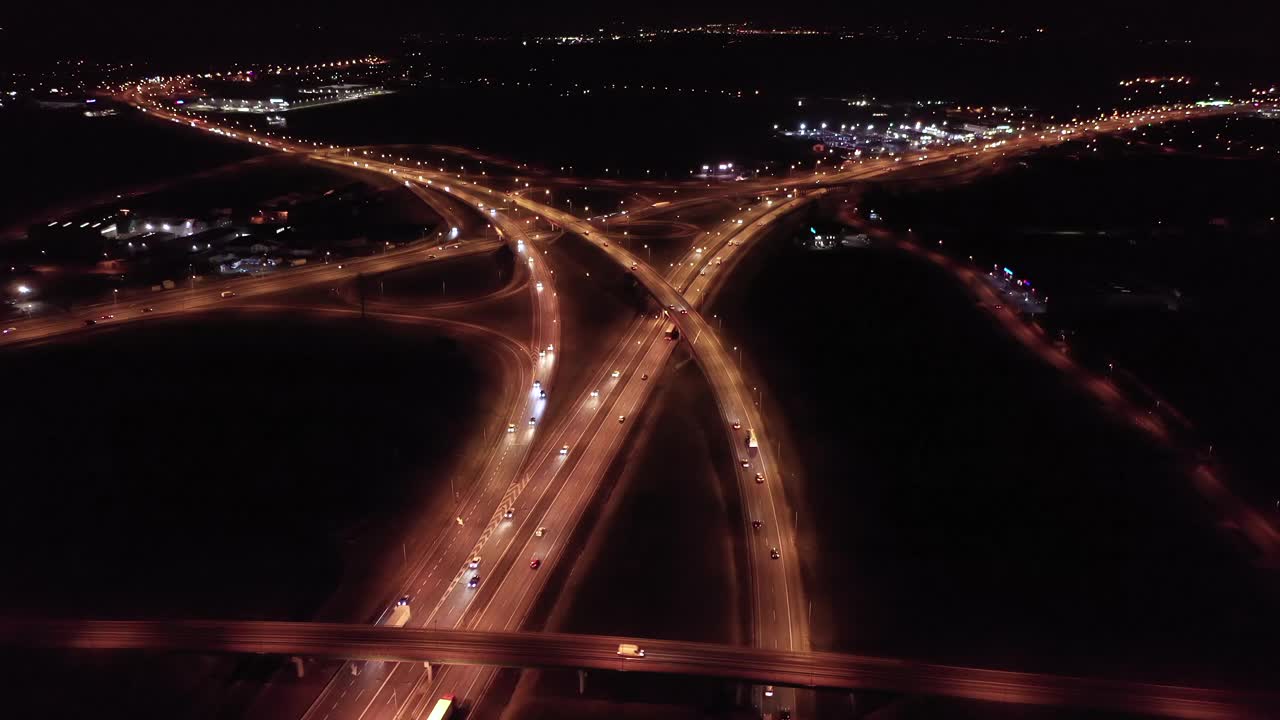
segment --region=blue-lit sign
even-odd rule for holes
[[[1011,276],[1014,274],[1013,271],[1006,267],[1007,268],[1003,268],[1003,272],[1007,275]]]

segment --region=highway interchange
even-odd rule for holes
[[[536,201],[537,192],[503,191],[443,170],[310,143],[248,133],[167,109],[150,95],[159,88],[138,88],[123,98],[155,116],[232,139],[395,178],[455,226],[464,223],[441,197],[464,203],[517,254],[533,305],[526,360],[513,383],[526,389],[504,413],[505,419],[476,478],[457,499],[456,519],[414,544],[422,548],[396,588],[372,588],[391,608],[397,596],[408,596],[412,613],[406,627],[507,634],[520,630],[577,525],[677,345],[663,336],[668,322],[674,323],[713,391],[737,471],[750,571],[752,644],[762,652],[805,654],[811,650],[807,608],[785,480],[795,474],[784,466],[740,364],[701,311],[744,252],[776,222],[838,186],[925,164],[944,174],[987,162],[988,158],[1145,123],[1227,112],[1231,109],[1170,109],[1102,119],[980,147],[965,146],[859,164],[810,176],[721,184],[675,203],[655,203],[615,217],[613,232],[602,231],[598,218],[585,218]],[[560,388],[555,380],[563,355],[559,299],[554,271],[530,229],[534,222],[578,236],[636,279],[652,297],[654,312],[637,317],[580,388]],[[241,305],[290,288],[341,282],[496,247],[490,240],[472,239],[446,245],[416,244],[339,264],[318,264],[224,286],[195,285],[149,297],[26,321],[0,343],[28,342],[85,329],[87,320],[113,314],[110,323]],[[450,665],[430,673],[421,663],[395,663],[384,658],[365,661],[353,672],[338,672],[306,714],[307,718],[417,718],[435,697],[451,692],[470,705],[481,705],[497,671],[486,665]],[[751,199],[703,233],[672,267],[657,268],[619,243],[619,231],[630,223],[723,197]],[[752,700],[764,713],[797,707],[795,692],[782,689],[768,700],[759,693]],[[796,686],[823,684],[797,682],[779,669],[761,680]],[[549,403],[561,403],[553,421],[544,423]],[[391,703],[385,695],[407,685],[411,689]],[[745,439],[750,428],[760,447],[749,451]],[[652,655],[644,662],[662,664]]]

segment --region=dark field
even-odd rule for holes
[[[1272,450],[1273,412],[1280,389],[1274,369],[1280,358],[1280,344],[1269,328],[1274,324],[1274,269],[1280,262],[1280,209],[1272,180],[1280,166],[1272,152],[1241,152],[1241,146],[1274,148],[1280,140],[1280,122],[1245,116],[1193,123],[1181,123],[1096,143],[1097,151],[1075,143],[1033,156],[1009,171],[971,184],[922,190],[903,188],[864,199],[896,226],[911,227],[931,245],[941,239],[952,255],[973,254],[979,262],[1010,267],[1052,299],[1044,325],[1068,333],[1075,357],[1097,368],[1111,361],[1125,376],[1130,374],[1188,417],[1201,444],[1213,443],[1215,455],[1226,464],[1233,489],[1280,520],[1274,509],[1280,497],[1280,459]]]
[[[276,201],[288,202],[292,197],[312,201],[332,191],[340,191],[356,185],[368,195],[358,199],[362,207],[346,209],[348,214],[360,213],[361,220],[370,225],[437,225],[441,219],[427,205],[393,179],[377,174],[310,160],[295,155],[273,154],[238,166],[222,168],[179,181],[132,201],[129,205],[138,214],[148,213],[201,216],[216,208],[228,208],[243,212]],[[192,133],[193,140],[202,136]]]
[[[799,458],[803,480],[791,481],[799,508],[806,578],[814,595],[815,644],[818,648],[1020,669],[1222,684],[1265,684],[1274,679],[1265,655],[1277,639],[1273,587],[1217,529],[1207,526],[1209,515],[1169,457],[1065,388],[1058,376],[1003,335],[946,276],[903,255],[881,251],[805,252],[779,237],[750,258],[721,301],[730,342],[743,341],[767,383],[765,410],[785,412],[795,446],[782,452]]]
[[[0,233],[10,230],[25,231],[26,225],[83,206],[115,199],[115,194],[161,187],[167,180],[265,154],[251,145],[215,139],[191,129],[142,117],[138,111],[122,108],[120,116],[88,119],[75,110],[6,110],[0,117],[0,133],[16,141],[6,144],[6,169],[12,177],[31,180],[6,183],[4,208],[0,210]],[[89,172],[56,172],[54,168],[91,168]]]
[[[5,613],[107,617],[225,617],[307,619],[348,574],[371,572],[406,509],[446,477],[455,446],[468,437],[493,385],[487,354],[421,328],[345,320],[315,321],[298,316],[216,314],[182,322],[148,322],[89,334],[74,340],[0,353],[0,374],[10,379],[0,430],[7,498],[0,527],[5,586],[0,602]]]
[[[369,281],[370,299],[408,305],[419,305],[424,303],[459,302],[478,299],[502,289],[510,283],[515,269],[515,255],[503,244],[493,251],[454,259],[445,259],[421,264],[407,269],[381,275]]]

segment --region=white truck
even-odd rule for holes
[[[411,617],[410,609],[407,597],[401,599],[394,605],[390,615],[387,619],[386,625],[392,627],[404,627]]]

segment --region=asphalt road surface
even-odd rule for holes
[[[321,656],[419,664],[426,660],[454,666],[477,664],[511,667],[570,668],[643,672],[712,677],[766,684],[849,689],[865,688],[1013,704],[1061,706],[1199,720],[1260,720],[1280,714],[1280,696],[1254,693],[936,665],[889,658],[778,650],[677,641],[584,635],[425,630],[334,624],[248,621],[23,621],[0,621],[0,646],[11,648],[124,649]],[[644,650],[644,658],[625,658],[617,654],[621,643],[634,643]]]

